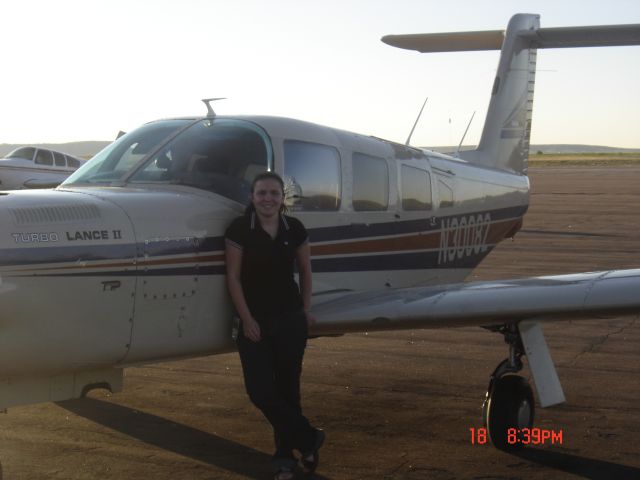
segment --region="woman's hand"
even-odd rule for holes
[[[242,321],[242,330],[245,337],[252,341],[258,343],[261,339],[261,332],[259,324],[252,318],[250,318]]]

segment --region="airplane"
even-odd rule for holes
[[[502,49],[479,148],[448,155],[293,119],[264,116],[217,116],[208,98],[206,116],[153,121],[127,133],[101,151],[54,190],[0,192],[0,380],[0,408],[81,397],[94,388],[122,389],[123,368],[140,364],[233,351],[236,322],[225,284],[224,231],[232,219],[244,212],[251,181],[258,172],[272,170],[286,178],[288,211],[304,222],[310,235],[314,281],[313,311],[318,319],[311,336],[336,335],[359,331],[480,326],[503,335],[509,352],[491,375],[482,413],[491,443],[504,450],[522,447],[522,432],[533,425],[535,409],[533,390],[520,373],[525,356],[542,408],[566,401],[540,322],[640,312],[640,268],[498,281],[464,283],[464,279],[502,240],[516,236],[529,205],[528,154],[537,48],[640,45],[640,24],[541,29],[538,14],[516,14],[504,31],[384,36],[386,44],[426,51]]]
[[[63,153],[45,148],[25,146],[13,150],[0,160],[0,190],[10,190],[40,188],[55,188],[72,173],[85,163],[85,160]]]

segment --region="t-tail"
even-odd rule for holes
[[[540,28],[540,16],[533,14],[517,14],[512,17],[505,31],[489,31],[399,35],[384,36],[382,41],[396,47],[415,50],[425,53],[436,52],[489,50],[502,50],[482,134],[477,149],[460,152],[460,157],[474,163],[526,175],[527,171],[535,78],[537,48],[555,48],[640,45],[640,24],[578,27]]]

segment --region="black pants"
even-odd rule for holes
[[[258,318],[261,328],[261,340],[257,342],[249,341],[240,330],[237,340],[237,344],[243,369],[246,390],[252,402],[264,415],[273,427],[276,446],[274,461],[286,465],[288,460],[294,459],[293,453],[294,449],[304,452],[311,450],[315,440],[315,431],[302,413],[300,398],[300,378],[302,367],[302,361],[307,340],[307,325],[304,313],[292,313],[283,315]]]

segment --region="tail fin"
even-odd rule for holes
[[[640,25],[624,25],[548,28],[540,29],[540,15],[528,14],[517,14],[511,18],[505,32],[499,31],[467,32],[384,36],[381,41],[393,46],[426,52],[468,51],[502,49],[483,130],[477,150],[461,152],[460,156],[469,161],[526,175],[527,171],[537,52],[537,48],[556,48],[602,46],[640,45]]]

